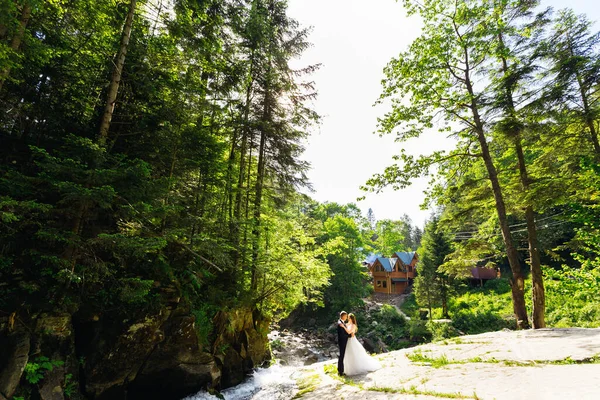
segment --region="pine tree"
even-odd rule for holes
[[[440,305],[442,308],[442,314],[444,318],[449,318],[448,313],[448,303],[449,297],[452,291],[452,279],[446,274],[440,271],[439,268],[444,262],[446,257],[452,252],[452,245],[446,234],[441,231],[439,225],[439,217],[435,216],[426,224],[421,246],[418,251],[420,260],[418,270],[418,275],[415,279],[414,292],[418,303],[426,306],[429,310],[429,316],[432,320],[432,307]]]

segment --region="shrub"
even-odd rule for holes
[[[468,310],[460,310],[452,317],[452,325],[457,329],[468,334],[475,334],[499,330],[511,327],[510,323],[499,315],[499,314],[491,310],[475,311],[475,312]]]
[[[379,322],[389,321],[389,323],[400,326],[406,326],[406,320],[404,316],[403,317],[393,305],[384,304],[378,312]]]
[[[438,323],[431,321],[426,324],[427,329],[431,332],[434,341],[441,340],[451,338],[459,335],[458,330],[449,323]]]
[[[511,290],[510,283],[508,279],[502,278],[500,279],[494,279],[486,282],[485,285],[485,289],[489,291],[492,291],[498,294],[500,294],[509,293]]]
[[[211,336],[214,327],[212,318],[216,312],[214,308],[207,305],[203,305],[191,311],[195,318],[195,326],[196,332],[199,342],[203,346],[207,346],[211,341]]]
[[[414,341],[418,343],[423,343],[431,341],[433,336],[431,331],[427,327],[427,322],[414,318],[413,318],[408,322],[409,328],[410,340]]]
[[[44,356],[40,356],[35,361],[27,363],[24,369],[25,375],[26,380],[31,384],[36,384],[43,379],[47,371],[52,371],[54,367],[62,366],[64,363],[63,361],[51,360]]]
[[[400,308],[406,315],[413,315],[416,310],[420,308],[416,301],[416,298],[413,292],[408,297],[407,296],[401,305]]]

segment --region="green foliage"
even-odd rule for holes
[[[51,360],[44,356],[40,356],[35,359],[35,361],[29,362],[26,365],[24,370],[25,374],[25,378],[29,383],[34,385],[40,382],[44,377],[46,373],[52,371],[55,367],[59,367],[65,364],[63,361],[55,360]]]
[[[426,326],[431,333],[433,341],[437,341],[447,339],[458,336],[459,333],[455,326],[451,323],[437,323],[433,321],[428,321]]]
[[[600,314],[599,310],[600,302],[600,273],[598,268],[590,269],[586,268],[576,269],[565,267],[559,271],[548,268],[544,270],[548,290],[547,301],[547,321],[549,326],[564,328],[573,326],[595,328],[600,326]]]
[[[283,342],[279,339],[276,339],[272,341],[271,340],[270,345],[272,350],[281,350],[285,347],[284,346]]]
[[[77,391],[78,386],[78,382],[74,380],[73,379],[73,375],[71,374],[66,374],[64,378],[64,382],[63,391],[64,395],[69,398],[73,396]]]
[[[412,317],[408,324],[410,339],[415,342],[420,343],[430,342],[433,338],[432,332],[428,329],[427,322],[422,320],[418,318]]]
[[[197,309],[193,309],[192,312],[195,318],[195,327],[198,338],[200,345],[204,347],[210,345],[211,341],[211,335],[213,332],[214,327],[213,320],[215,313],[216,315],[217,307],[206,304],[201,304]]]
[[[592,23],[584,16],[578,16],[568,9],[556,13],[538,8],[536,2],[525,3],[515,0],[499,2],[434,0],[426,3],[404,0],[408,16],[419,16],[423,26],[421,35],[387,65],[380,102],[392,107],[379,121],[379,134],[393,134],[400,143],[427,134],[451,135],[456,141],[455,149],[416,156],[400,151],[393,164],[367,182],[365,190],[379,191],[386,187],[397,189],[409,186],[417,177],[432,176],[425,204],[441,207],[440,226],[452,235],[454,250],[443,263],[441,272],[454,277],[467,277],[474,266],[506,267],[508,257],[514,278],[519,281],[523,264],[517,260],[531,259],[526,252],[530,242],[540,251],[542,262],[556,269],[567,263],[571,269],[598,263],[598,176],[597,162],[600,156],[598,125],[600,102],[596,92],[600,58],[598,33],[592,31]],[[426,273],[425,267],[415,286],[421,304],[435,304],[434,287],[423,283]],[[516,313],[523,317],[522,294],[515,291]],[[537,222],[526,227],[525,212]],[[539,263],[535,261],[534,269],[538,278]],[[521,248],[519,258],[512,250]]]
[[[344,309],[356,309],[363,305],[362,299],[369,294],[371,289],[367,283],[368,277],[364,268],[360,263],[365,255],[363,251],[364,243],[359,227],[362,217],[358,211],[352,205],[346,206],[341,206],[334,203],[328,203],[314,210],[311,214],[323,221],[323,233],[316,241],[322,244],[327,261],[333,275],[330,280],[330,284],[324,292],[324,300],[326,308],[334,312]]]
[[[98,139],[98,122],[106,106],[106,90],[112,79],[115,62],[109,58],[120,46],[126,7],[115,8],[112,1],[85,1],[71,3],[27,1],[33,5],[20,49],[6,48],[20,21],[22,5],[2,3],[0,53],[0,213],[2,246],[0,261],[0,303],[5,310],[20,309],[30,313],[60,309],[71,312],[81,308],[129,319],[164,306],[175,297],[195,310],[202,342],[210,339],[208,322],[217,310],[241,305],[258,309],[263,317],[284,316],[300,304],[324,305],[323,290],[331,275],[321,221],[307,216],[312,201],[298,192],[306,183],[307,164],[300,160],[303,139],[318,116],[308,105],[315,92],[304,76],[317,68],[309,65],[303,72],[290,70],[289,61],[306,50],[308,31],[288,16],[285,1],[174,2],[172,9],[150,19],[144,2],[138,2],[114,112],[106,141]]]
[[[376,224],[376,229],[377,239],[375,243],[376,247],[383,256],[390,257],[396,252],[410,250],[404,246],[404,242],[407,237],[405,230],[406,225],[403,221],[383,220],[379,220]]]
[[[451,295],[454,291],[453,283],[453,279],[440,267],[452,250],[452,245],[447,235],[438,228],[439,219],[433,216],[433,219],[427,223],[422,240],[421,247],[418,252],[420,259],[418,271],[418,275],[415,280],[414,289],[415,296],[418,303],[430,309],[441,304],[444,313],[447,317],[447,305]],[[430,314],[430,318],[434,317]]]
[[[413,292],[408,295],[404,300],[400,306],[400,309],[403,311],[405,315],[409,315],[409,316],[414,314],[418,311],[419,307],[419,306],[416,301],[416,298]]]
[[[514,328],[512,324],[493,311],[491,310],[460,310],[452,316],[452,325],[458,330],[467,334],[475,334],[505,329]]]
[[[399,313],[397,309],[393,306],[388,304],[383,304],[381,308],[380,308],[375,316],[376,320],[381,322],[385,321],[398,326],[402,327],[406,325],[406,318]]]

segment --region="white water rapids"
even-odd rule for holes
[[[227,400],[287,400],[291,398],[297,390],[296,382],[293,375],[297,371],[297,367],[287,366],[282,366],[277,364],[269,368],[258,370],[248,379],[243,383],[234,387],[221,391],[221,395]],[[189,396],[183,400],[214,400],[219,398],[206,392],[200,392],[195,395]]]
[[[287,400],[293,397],[298,391],[296,377],[300,368],[307,363],[318,362],[337,357],[337,348],[335,343],[315,340],[307,335],[303,336],[296,334],[273,331],[268,336],[271,341],[277,340],[283,347],[279,350],[272,352],[278,363],[266,369],[258,369],[241,384],[221,391],[220,394],[227,400]],[[189,396],[182,400],[215,400],[220,398],[204,391],[202,391],[194,395]]]

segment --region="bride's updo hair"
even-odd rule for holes
[[[355,315],[353,313],[349,313],[351,314],[348,314],[348,317],[355,326],[357,327],[357,321]]]

